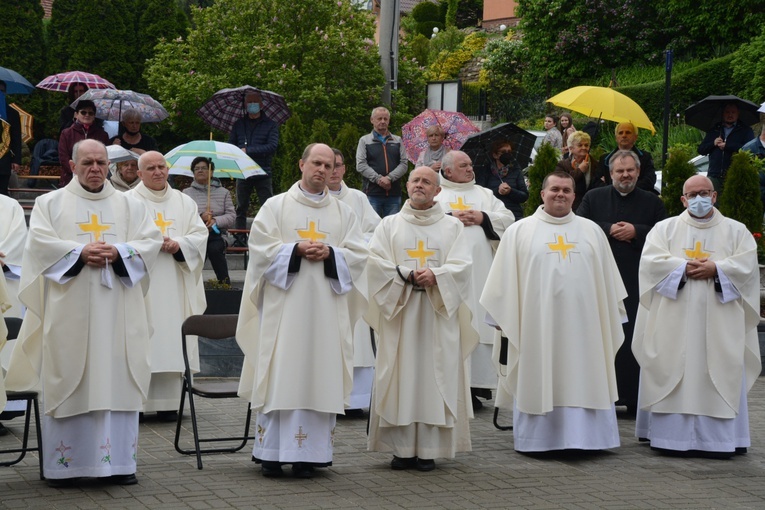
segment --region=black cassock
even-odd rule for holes
[[[666,218],[666,211],[660,198],[653,193],[637,188],[624,197],[612,185],[587,191],[576,213],[577,215],[592,220],[602,228],[608,238],[610,245],[628,295],[624,302],[629,320],[623,326],[625,339],[616,356],[615,366],[619,398],[618,404],[625,405],[632,411],[636,410],[640,370],[631,349],[631,344],[639,301],[639,291],[638,272],[641,255],[647,234],[656,223]],[[617,240],[609,235],[611,226],[620,221],[630,223],[635,227],[636,237],[629,242]]]

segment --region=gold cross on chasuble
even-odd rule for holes
[[[690,260],[708,258],[710,255],[710,253],[704,252],[702,249],[702,244],[700,241],[696,241],[693,249],[684,249],[686,255]]]
[[[470,210],[472,209],[472,205],[464,202],[464,198],[461,196],[457,198],[457,202],[449,202],[450,209],[455,210]]]
[[[154,221],[156,225],[160,230],[163,236],[167,236],[167,228],[174,224],[174,220],[165,220],[164,216],[162,212],[157,212],[156,218]]]
[[[546,243],[551,252],[558,252],[564,261],[568,256],[569,251],[571,251],[576,247],[576,243],[569,243],[564,240],[564,236],[560,235],[556,235],[556,243]]]
[[[302,449],[302,442],[306,440],[307,440],[308,435],[302,432],[302,426],[299,426],[299,430],[297,434],[294,436],[298,443],[298,447]]]
[[[317,222],[312,221],[308,221],[308,228],[303,230],[297,230],[299,237],[303,239],[308,239],[314,242],[319,241],[325,239],[327,235],[317,230]]]
[[[418,260],[418,267],[422,268],[425,267],[428,259],[437,253],[433,250],[425,250],[425,242],[422,240],[417,240],[417,249],[406,249],[407,254],[413,259]]]
[[[111,229],[111,225],[100,224],[97,214],[90,214],[90,222],[88,223],[83,222],[78,224],[80,229],[85,232],[93,235],[94,241],[100,241],[101,239],[102,233]]]

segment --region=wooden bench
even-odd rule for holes
[[[242,247],[238,246],[229,246],[225,249],[227,254],[242,254],[244,257],[244,269],[247,269],[249,254],[249,249],[246,245]],[[250,229],[239,229],[233,228],[226,231],[231,234],[237,237],[243,236],[246,242],[248,239]]]

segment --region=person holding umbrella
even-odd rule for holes
[[[522,204],[526,202],[529,196],[528,190],[521,169],[513,155],[513,147],[510,141],[503,139],[499,139],[492,144],[491,153],[491,159],[476,175],[476,184],[492,190],[495,196],[504,203],[505,207],[513,212],[516,220],[523,218],[523,209]]]
[[[278,124],[272,120],[262,111],[263,101],[262,95],[258,91],[247,92],[244,98],[244,108],[247,114],[235,122],[229,136],[229,143],[238,147],[256,162],[268,174],[250,177],[237,182],[236,228],[243,229],[247,227],[246,222],[250,199],[253,189],[257,192],[259,202],[261,206],[273,195],[271,171],[271,163],[278,146],[279,136]]]
[[[739,108],[736,103],[732,102],[724,105],[722,113],[722,121],[709,130],[697,149],[700,155],[709,155],[708,176],[712,182],[719,197],[723,192],[725,175],[730,164],[732,155],[737,152],[748,142],[755,137],[752,129],[739,120]]]
[[[209,259],[219,282],[228,284],[230,281],[225,253],[227,244],[223,236],[226,230],[233,227],[236,216],[231,196],[228,190],[220,185],[220,181],[212,178],[215,166],[211,159],[203,157],[196,157],[190,165],[195,178],[190,187],[182,191],[196,202],[202,219],[209,232],[207,243],[206,259]]]

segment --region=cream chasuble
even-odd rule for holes
[[[149,316],[144,297],[149,285],[148,277],[137,283],[137,275],[152,268],[161,244],[161,236],[143,205],[119,193],[107,181],[100,192],[89,193],[74,178],[66,187],[37,198],[30,220],[30,229],[24,254],[20,299],[28,308],[5,383],[9,389],[24,390],[35,387],[42,381],[45,413],[55,418],[73,416],[97,410],[139,411],[147,392],[150,376],[149,353]],[[98,239],[118,246],[130,278],[117,277],[110,266],[104,270],[85,265],[75,277],[54,276],[54,266],[64,271],[74,265],[83,246]],[[109,277],[113,278],[112,289],[103,284]]]
[[[504,233],[480,301],[509,340],[507,366],[499,366],[499,344],[495,345],[494,358],[501,376],[496,401],[496,407],[513,408],[513,396],[519,412],[535,415],[546,414],[561,406],[610,411],[618,397],[614,369],[615,354],[623,341],[622,318],[627,316],[622,303],[626,293],[605,235],[595,223],[571,214],[561,218],[550,216],[540,207],[532,216],[517,222]]]
[[[384,218],[372,238],[367,268],[369,283],[370,307],[365,317],[379,336],[373,402],[370,412],[369,450],[393,451],[395,455],[406,457],[419,456],[423,458],[453,457],[456,451],[469,451],[471,447],[468,418],[472,418],[466,363],[468,356],[478,343],[478,334],[472,326],[470,311],[466,303],[470,301],[470,245],[463,236],[464,228],[459,220],[446,215],[438,204],[425,211],[412,209],[407,200],[399,214]],[[435,273],[437,285],[423,290],[416,290],[399,276],[396,266],[405,277],[413,270],[428,267]]]
[[[480,334],[480,344],[471,355],[471,387],[495,389],[497,385],[497,374],[491,360],[492,348],[499,333],[484,321],[486,312],[479,302],[494,255],[504,232],[515,220],[514,215],[491,191],[476,184],[474,180],[467,183],[455,183],[442,178],[441,183],[442,189],[436,199],[446,213],[462,210],[477,210],[487,214],[491,227],[497,236],[496,240],[489,239],[481,226],[475,225],[465,228],[463,236],[470,245],[472,258],[471,281],[472,292],[469,306],[473,315],[473,326]]]
[[[27,234],[27,228],[24,211],[18,201],[4,195],[0,195],[0,253],[4,253],[3,262],[9,271],[3,271],[0,279],[4,279],[7,290],[7,304],[11,307],[4,312],[4,317],[23,318],[23,308],[18,298],[23,252]],[[0,354],[0,374],[9,367],[11,353],[16,340],[10,340]]]
[[[151,284],[147,297],[153,316],[153,334],[151,338],[151,374],[175,373],[178,377],[152,376],[148,399],[144,407],[147,412],[177,409],[181,390],[179,378],[184,369],[181,328],[183,322],[188,316],[205,313],[206,301],[202,278],[202,272],[207,246],[208,231],[200,217],[196,203],[188,196],[167,186],[164,191],[153,191],[141,183],[125,194],[143,203],[147,208],[150,216],[164,237],[168,237],[179,243],[185,261],[177,262],[172,254],[160,251],[151,273]],[[192,370],[199,371],[199,360],[197,342],[195,337],[189,340],[189,359]]]
[[[375,357],[372,345],[371,330],[369,326],[363,319],[359,319],[354,326],[354,358],[353,363],[354,367],[353,388],[350,397],[350,409],[368,408],[370,402],[374,372]],[[368,242],[381,219],[371,206],[366,195],[358,190],[350,188],[342,181],[339,192],[329,191],[333,196],[348,205],[356,214],[364,239]],[[358,296],[354,290],[350,298],[351,305],[354,309],[351,314],[360,316],[366,311],[367,301],[367,296]]]
[[[280,272],[269,280],[268,271],[275,265],[288,263],[293,247],[304,239],[318,240],[332,247],[338,260],[338,274],[342,265],[348,272],[356,291],[365,296],[366,290],[360,277],[366,261],[367,251],[355,214],[350,208],[326,193],[318,202],[306,197],[296,182],[287,192],[271,198],[262,206],[253,223],[249,239],[250,262],[247,270],[237,330],[237,341],[245,354],[239,390],[240,396],[250,400],[254,411],[265,413],[276,410],[306,409],[327,413],[343,413],[352,387],[353,359],[352,326],[358,319],[349,306],[350,287],[338,293],[335,282],[324,274],[324,262],[313,262],[301,257],[299,271],[295,273]]]
[[[4,313],[10,309],[10,300],[4,278],[0,278],[0,354],[3,352],[7,345],[7,332],[8,334],[4,319]],[[0,370],[0,412],[4,409],[7,401],[7,397],[5,391],[4,374],[1,368]]]
[[[685,211],[681,215],[658,223],[648,235],[640,263],[640,304],[633,343],[633,352],[641,367],[640,408],[656,413],[677,413],[730,419],[738,415],[744,394],[752,387],[762,369],[756,327],[759,322],[760,286],[755,243],[752,235],[742,223],[726,218],[717,210],[708,222],[697,221]],[[713,280],[688,279],[678,291],[679,275],[673,289],[676,295],[674,300],[661,291],[661,285],[673,272],[684,273],[686,261],[696,258],[708,258],[715,262],[722,286],[732,285],[737,295],[722,303],[723,294],[715,291]]]

